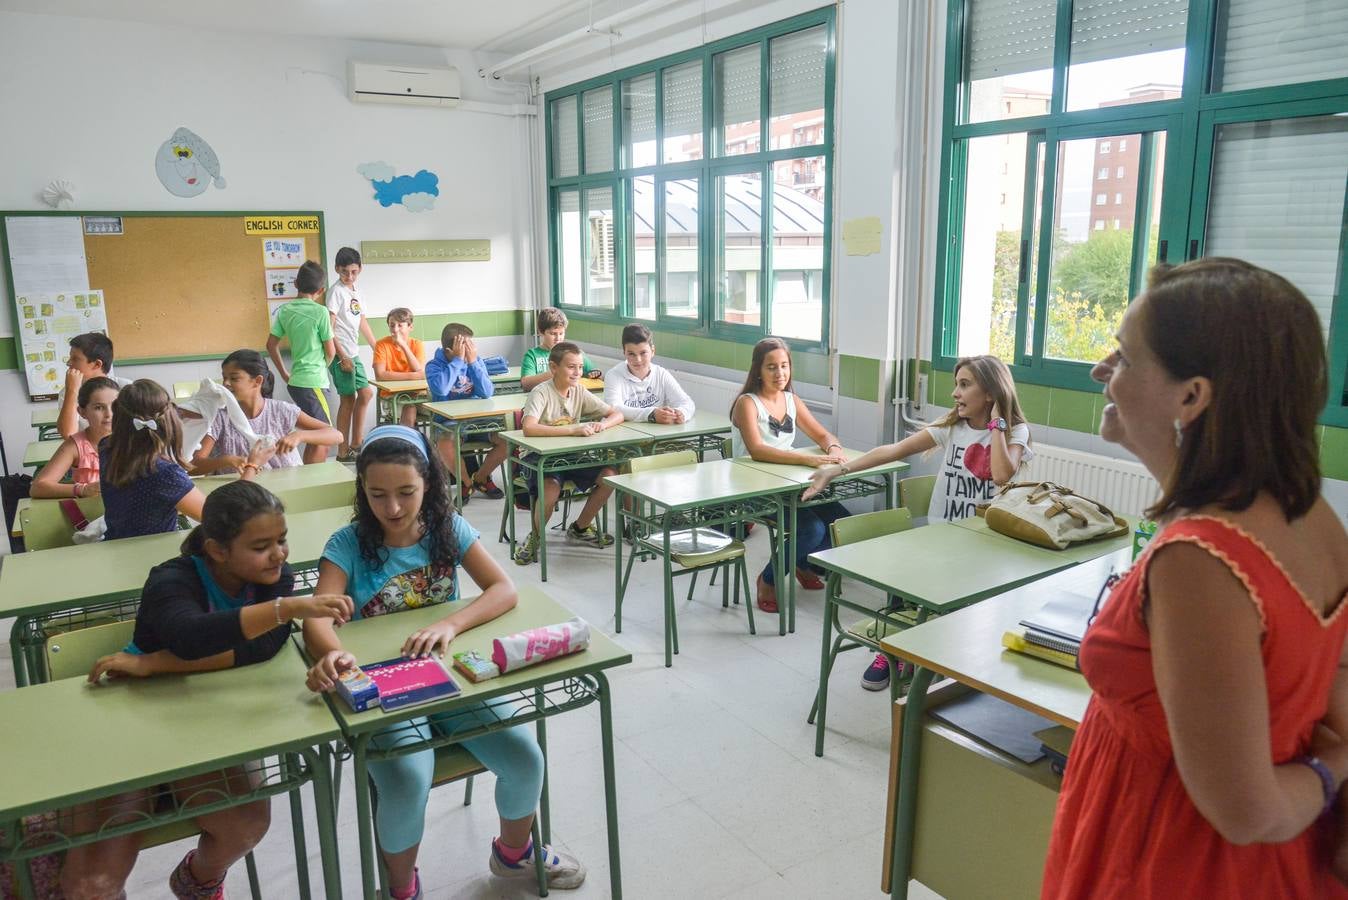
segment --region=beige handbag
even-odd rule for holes
[[[1064,549],[1073,544],[1104,537],[1113,537],[1128,533],[1128,524],[1101,503],[1076,494],[1072,490],[1050,482],[1021,482],[1004,484],[998,494],[981,512],[989,528],[1002,534],[1048,549]]]

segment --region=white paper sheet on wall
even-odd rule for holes
[[[16,293],[16,304],[19,315],[19,349],[31,399],[54,398],[62,387],[70,338],[78,334],[90,332],[107,332],[106,308],[101,290],[80,289],[35,293]]]

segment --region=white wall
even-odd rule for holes
[[[458,65],[467,100],[500,105],[526,98],[487,90],[475,74],[480,63],[465,51],[193,30],[133,23],[0,12],[0,120],[7,124],[0,152],[0,209],[38,209],[40,188],[57,177],[75,184],[77,209],[166,211],[316,209],[325,213],[328,269],[337,248],[363,240],[490,238],[491,262],[368,266],[362,278],[377,337],[384,330],[377,314],[399,304],[427,314],[524,307],[533,304],[529,209],[528,120],[484,112],[350,103],[345,94],[346,60]],[[214,147],[228,187],[185,200],[167,193],[153,172],[154,153],[179,125],[191,129]],[[421,213],[379,206],[355,166],[375,159],[392,164],[401,175],[425,168],[439,174],[440,195],[433,210]],[[33,436],[22,376],[0,371],[0,424],[12,468]],[[215,363],[117,368],[126,377],[153,377],[165,383],[218,373]],[[13,334],[13,304],[0,286],[0,336]],[[488,351],[519,353],[518,340],[484,342]]]

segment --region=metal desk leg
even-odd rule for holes
[[[302,799],[299,789],[288,792],[292,830],[293,847],[295,854],[298,895],[306,900],[312,896],[307,861],[307,846],[304,825]],[[284,770],[287,776],[301,772],[299,754],[285,754],[281,757]]]
[[[535,707],[541,714],[536,724],[536,737],[544,759],[543,778],[539,806],[539,816],[542,840],[545,845],[551,843],[550,829],[549,775],[546,726],[547,718],[541,715],[546,706],[544,688],[540,686],[535,689]]]
[[[15,678],[16,687],[24,687],[30,683],[26,652],[20,637],[22,630],[28,622],[26,618],[20,617],[15,619],[11,629],[10,643],[11,657]]]
[[[544,469],[546,460],[545,456],[540,455],[537,461],[537,496],[535,504],[533,527],[537,530],[539,550],[540,574],[541,581],[547,582],[547,543],[546,534],[550,517],[544,518],[542,511],[546,504],[545,497],[545,484]]]
[[[324,892],[327,900],[341,900],[342,895],[337,848],[336,816],[334,800],[333,775],[330,763],[331,749],[327,744],[320,748],[310,748],[299,752],[312,774],[311,786],[314,796],[323,876]]]
[[[615,492],[615,601],[615,633],[621,633],[622,604],[624,597],[624,587],[622,573],[623,547],[623,496],[621,492]],[[632,552],[636,553],[635,545]]]
[[[516,464],[513,453],[508,452],[504,464],[504,469],[506,486],[505,509],[507,539],[511,557],[514,557],[516,550],[515,491]]]
[[[798,539],[799,493],[791,494],[789,499],[790,513],[790,532],[788,536],[788,548],[785,562],[787,583],[789,587],[788,604],[786,612],[787,629],[790,633],[795,633],[795,611],[797,595],[797,581],[795,574]]]
[[[601,737],[604,775],[606,815],[610,876],[610,895],[613,900],[621,900],[622,894],[620,862],[619,832],[617,810],[613,736],[611,714],[611,698],[608,680],[602,672],[596,672],[593,677],[596,681],[600,711]]]
[[[919,666],[915,671],[909,690],[903,716],[898,776],[893,813],[893,850],[891,864],[891,897],[895,900],[906,900],[911,870],[917,799],[917,781],[920,762],[921,733],[927,691],[934,677],[935,671]]]
[[[672,566],[670,555],[670,518],[667,511],[663,521],[663,558],[662,562],[663,580],[664,628],[665,667],[672,667],[672,654],[677,651],[673,639],[674,593]]]
[[[833,622],[836,598],[840,589],[841,575],[833,571],[829,571],[826,582],[820,670],[817,691],[817,696],[815,755],[822,758],[825,736],[825,728],[832,643]]]
[[[362,889],[361,896],[371,898],[377,895],[376,877],[378,870],[372,830],[373,822],[367,764],[367,754],[370,735],[358,735],[352,748],[354,789],[361,867]]]
[[[779,635],[784,636],[787,632],[788,607],[791,588],[790,580],[793,575],[794,566],[788,560],[794,550],[792,531],[794,527],[794,515],[788,515],[786,503],[778,497],[778,545],[775,566],[775,578],[778,597]]]

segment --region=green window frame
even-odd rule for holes
[[[773,184],[774,165],[783,161],[820,157],[825,175],[822,193],[822,267],[819,340],[782,337],[796,349],[826,353],[830,340],[834,108],[835,62],[835,12],[829,7],[547,92],[544,96],[548,201],[550,299],[571,317],[613,324],[642,320],[656,329],[737,341],[752,341],[772,334],[773,198],[760,197],[761,274],[757,281],[759,324],[721,320],[721,290],[715,279],[720,244],[719,201],[715,195],[718,176],[756,172],[765,186]],[[823,125],[818,142],[772,150],[770,49],[774,39],[821,26],[825,44],[823,82]],[[723,53],[748,47],[759,48],[759,126],[757,152],[726,155],[719,153],[723,137],[718,127],[714,59]],[[696,220],[697,316],[668,312],[666,183],[693,180],[699,187]],[[701,158],[664,163],[665,71],[693,63],[701,66]],[[613,190],[614,304],[611,309],[584,305],[590,295],[588,248],[583,197],[593,187],[609,187]],[[653,74],[655,93],[654,128],[656,164],[634,166],[624,145],[623,83]],[[634,180],[649,177],[653,186],[654,277],[649,282],[656,298],[653,314],[636,315],[634,292],[636,252]],[[585,96],[607,87],[612,96],[612,170],[586,172]],[[578,191],[581,198],[581,260],[563,260],[559,240],[563,220],[558,198],[563,191]],[[577,154],[575,174],[556,174],[557,109],[564,105],[572,108]],[[562,274],[578,263],[582,277],[578,304],[564,302]]]
[[[1055,199],[1063,185],[1057,167],[1059,142],[1112,135],[1144,135],[1138,165],[1135,222],[1151,220],[1148,186],[1157,165],[1163,165],[1158,226],[1149,249],[1141,226],[1135,228],[1127,298],[1134,297],[1144,283],[1150,248],[1161,260],[1176,263],[1204,255],[1217,130],[1224,124],[1348,114],[1348,76],[1223,92],[1219,87],[1227,0],[1188,0],[1182,80],[1178,97],[1089,109],[1066,109],[1074,0],[1056,0],[1052,41],[1052,84],[1044,113],[987,121],[971,122],[971,81],[965,76],[966,46],[977,0],[952,0],[948,7],[935,305],[933,318],[932,363],[937,370],[953,371],[959,341],[968,159],[972,140],[996,136],[1023,136],[1027,150],[1022,192],[1020,281],[1015,285],[1013,358],[1006,360],[1017,382],[1097,392],[1089,376],[1091,362],[1054,359],[1045,352],[1046,316],[1054,248]],[[1348,426],[1348,298],[1344,289],[1348,267],[1348,203],[1346,199],[1327,334],[1330,382],[1329,398],[1320,420],[1326,425]],[[1158,153],[1157,134],[1165,134],[1165,154]],[[1035,163],[1042,147],[1042,172]],[[1348,69],[1324,73],[1335,77]],[[1039,54],[1047,62],[1046,44]]]

